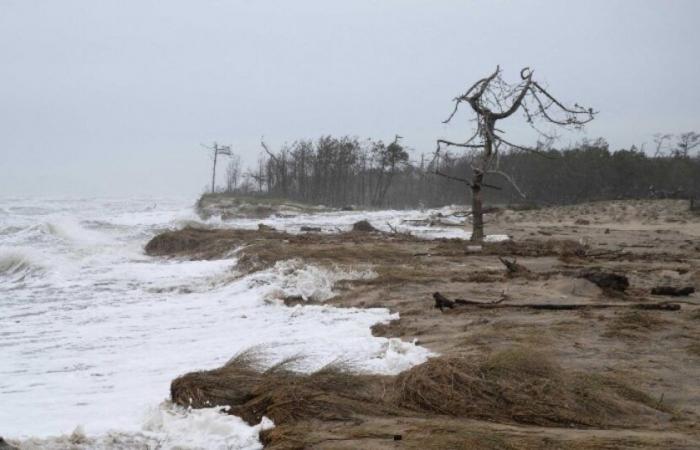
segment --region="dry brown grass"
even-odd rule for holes
[[[295,235],[268,229],[249,230],[233,229],[219,229],[215,230],[187,227],[181,230],[165,232],[153,238],[145,247],[146,254],[157,256],[182,256],[190,258],[209,259],[225,257],[236,251],[239,258],[239,269],[246,273],[270,267],[279,261],[300,258],[308,262],[324,264],[364,264],[368,263],[393,265],[402,263],[413,258],[414,249],[411,244],[421,242],[411,236],[361,233],[350,232],[332,235],[324,234],[307,234]]]
[[[605,337],[630,338],[639,337],[648,332],[658,330],[669,323],[669,321],[652,312],[632,310],[617,314],[613,320],[608,323],[607,330],[604,334]]]
[[[694,356],[700,357],[700,342],[693,342],[686,347],[686,351],[690,354]]]
[[[230,412],[241,417],[249,423],[258,423],[264,415],[269,417],[278,425],[312,418],[320,420],[347,420],[355,414],[394,414],[397,408],[384,400],[385,385],[387,377],[355,374],[341,364],[332,364],[310,374],[302,374],[292,370],[295,360],[287,360],[265,370],[260,370],[257,360],[244,353],[243,357],[236,357],[220,369],[189,373],[174,380],[171,385],[171,396],[174,403],[197,408],[212,406],[231,406]]]
[[[286,361],[262,372],[255,359],[247,355],[240,356],[218,369],[187,374],[174,380],[171,386],[171,396],[175,403],[196,408],[229,405],[230,411],[250,423],[258,423],[263,416],[270,417],[278,426],[289,425],[310,420],[332,421],[348,421],[360,416],[393,417],[404,415],[468,417],[503,422],[559,426],[640,426],[658,411],[654,401],[642,393],[610,378],[580,374],[564,370],[542,354],[525,347],[499,352],[485,358],[449,357],[435,358],[396,377],[356,374],[341,365],[331,365],[308,375],[292,371],[294,361]]]
[[[578,242],[573,240],[561,239],[525,239],[517,241],[512,240],[508,241],[493,243],[482,243],[482,250],[473,254],[504,256],[525,257],[535,257],[554,256],[561,257],[586,256],[586,247]],[[443,255],[464,255],[467,243],[460,239],[444,239],[436,246],[435,251]]]
[[[401,406],[442,414],[500,421],[556,426],[580,425],[587,426],[603,426],[629,424],[652,412],[653,400],[639,392],[609,378],[576,373],[564,370],[541,353],[525,348],[517,348],[496,353],[477,361],[457,357],[433,359],[400,375],[397,381]]]

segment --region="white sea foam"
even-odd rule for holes
[[[254,229],[261,223],[283,231],[294,233],[300,233],[302,227],[320,228],[322,233],[336,233],[340,231],[349,231],[353,224],[361,220],[367,220],[377,229],[388,232],[396,231],[403,232],[408,232],[418,237],[429,239],[446,238],[454,238],[469,239],[471,234],[465,226],[464,217],[455,215],[459,209],[455,207],[446,207],[439,210],[418,211],[414,210],[343,211],[338,211],[310,214],[301,214],[293,216],[275,216],[264,219],[252,219],[238,218],[227,222],[218,217],[208,219],[206,223],[217,226]],[[428,219],[438,213],[442,214],[440,221],[451,226],[445,226],[416,225],[414,221]],[[494,242],[510,239],[507,235],[498,234],[487,236],[486,240]]]
[[[299,259],[277,262],[272,270],[259,273],[251,279],[251,283],[266,283],[274,287],[270,292],[277,298],[289,296],[300,296],[306,300],[321,302],[329,299],[334,295],[333,288],[338,281],[351,280],[370,279],[378,276],[370,267],[362,268],[344,268],[340,267],[330,268],[307,264]]]
[[[29,438],[22,441],[9,440],[11,444],[21,446],[22,450],[63,450],[69,448],[73,450],[117,450],[148,449],[206,450],[210,449],[233,450],[256,450],[263,449],[258,437],[259,432],[274,427],[274,423],[264,416],[259,424],[250,426],[237,417],[226,414],[226,408],[217,407],[191,410],[166,402],[148,410],[143,420],[143,425],[141,430],[128,433],[119,431],[110,431],[97,436],[88,436],[80,425],[70,434],[45,438]]]
[[[161,230],[173,229],[197,219],[188,202],[161,200],[117,200],[85,199],[68,201],[0,200],[0,207],[9,213],[0,219],[0,228],[12,231],[0,234],[0,271],[14,276],[0,276],[0,432],[7,438],[20,438],[26,448],[66,448],[66,443],[84,448],[132,448],[158,444],[167,448],[259,448],[258,429],[214,410],[187,411],[162,403],[168,396],[170,380],[190,370],[217,368],[236,353],[254,346],[264,346],[268,365],[290,356],[304,356],[299,369],[312,371],[340,357],[367,372],[394,374],[425,360],[430,352],[414,344],[372,336],[370,326],[398,318],[385,309],[341,309],[319,304],[290,307],[265,300],[291,294],[322,302],[333,295],[333,284],[339,280],[373,277],[370,267],[324,268],[293,261],[281,262],[271,269],[241,278],[233,269],[236,259],[213,261],[181,261],[146,257],[141,249],[147,240]],[[329,229],[346,228],[364,214],[357,213],[269,220],[273,226],[297,232],[301,223],[321,223]],[[379,225],[395,213],[377,212],[370,217]],[[256,227],[258,221],[242,220],[234,226]]]

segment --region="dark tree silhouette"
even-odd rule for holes
[[[493,187],[484,183],[485,177],[493,175],[506,179],[521,195],[525,196],[510,175],[500,169],[498,162],[499,151],[510,149],[534,152],[540,152],[540,149],[526,147],[512,143],[503,138],[502,133],[496,126],[499,121],[508,118],[518,111],[522,111],[528,123],[549,141],[553,138],[540,131],[536,124],[540,121],[565,127],[579,128],[593,119],[595,114],[592,108],[585,108],[577,104],[571,107],[566,106],[550,93],[539,83],[533,79],[533,71],[528,68],[521,69],[521,82],[513,84],[508,83],[501,77],[501,70],[498,66],[493,73],[470,86],[465,93],[455,98],[454,110],[444,122],[449,124],[463,104],[469,105],[476,116],[476,129],[472,137],[463,142],[455,142],[442,139],[437,140],[436,158],[440,157],[441,146],[452,146],[479,151],[471,164],[472,179],[451,176],[451,178],[468,184],[472,194],[472,241],[480,241],[484,238],[482,187]],[[437,175],[445,175],[436,170]]]

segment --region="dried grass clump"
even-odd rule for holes
[[[380,234],[350,232],[338,234],[309,234],[295,235],[264,227],[257,230],[223,229],[202,229],[187,227],[181,230],[165,232],[153,238],[145,247],[146,253],[153,256],[177,256],[201,259],[212,259],[226,257],[236,250],[239,257],[238,269],[245,273],[269,268],[279,261],[300,258],[312,263],[325,264],[355,264],[359,263],[394,264],[406,261],[415,251],[413,244],[420,245],[418,239],[408,236],[392,236]]]
[[[652,331],[658,330],[669,323],[668,320],[660,317],[651,312],[633,310],[620,313],[608,324],[607,330],[603,335],[607,337],[634,337]]]
[[[269,417],[278,425],[307,419],[328,420],[347,420],[354,415],[393,414],[398,409],[384,401],[385,381],[386,377],[356,374],[345,365],[334,363],[310,374],[303,374],[293,370],[296,359],[286,360],[264,371],[260,370],[256,359],[247,356],[235,358],[223,367],[210,371],[189,373],[174,380],[171,385],[171,400],[180,405],[198,408],[210,406],[230,406],[230,413],[240,416],[250,424],[259,423],[263,416]]]
[[[397,381],[399,404],[404,407],[446,415],[551,426],[588,426],[621,425],[640,420],[643,415],[652,413],[654,402],[643,394],[608,378],[580,374],[564,370],[541,353],[524,348],[518,348],[497,353],[475,361],[457,357],[439,358],[433,359],[400,375]]]
[[[252,424],[267,416],[280,426],[312,420],[331,421],[347,421],[361,416],[391,417],[420,414],[426,416],[443,415],[552,426],[606,426],[637,425],[645,422],[649,415],[658,413],[657,403],[644,394],[608,377],[581,374],[564,370],[541,353],[525,348],[517,348],[478,359],[462,357],[441,357],[432,359],[396,377],[357,374],[343,364],[332,364],[310,374],[302,374],[293,370],[296,360],[287,360],[267,370],[261,370],[255,358],[245,354],[232,360],[223,367],[212,371],[191,373],[174,380],[171,386],[172,400],[177,404],[194,407],[229,406],[229,411]]]
[[[180,230],[161,233],[150,240],[145,247],[145,252],[152,256],[177,256],[181,255],[193,257],[206,258],[220,257],[228,253],[246,243],[262,236],[269,236],[282,233],[268,232],[263,232],[256,230],[228,230],[197,228],[188,226]]]
[[[174,403],[187,407],[200,408],[242,404],[253,398],[253,388],[260,379],[262,374],[259,365],[259,360],[254,350],[250,350],[242,353],[235,357],[222,367],[213,370],[192,372],[177,378],[171,384],[171,398]]]

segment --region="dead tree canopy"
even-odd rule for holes
[[[498,177],[511,184],[521,196],[525,196],[511,176],[500,170],[498,163],[499,152],[507,150],[538,152],[541,148],[534,148],[513,143],[505,139],[502,131],[497,128],[498,121],[508,118],[518,111],[522,112],[527,123],[549,142],[554,138],[541,131],[536,124],[542,122],[564,127],[580,128],[593,119],[596,112],[591,108],[586,108],[577,104],[566,106],[546,89],[541,83],[535,80],[533,71],[527,67],[520,71],[521,80],[516,83],[508,83],[503,79],[501,70],[498,66],[493,73],[471,85],[465,93],[455,98],[454,109],[444,123],[450,123],[463,105],[468,105],[476,117],[474,134],[464,142],[457,142],[441,139],[437,141],[436,159],[440,157],[441,147],[456,147],[476,152],[472,165],[471,179],[465,178],[459,179],[470,187],[472,194],[473,227],[471,240],[478,241],[484,238],[482,199],[481,193],[482,187],[490,187],[485,182],[485,177]]]

